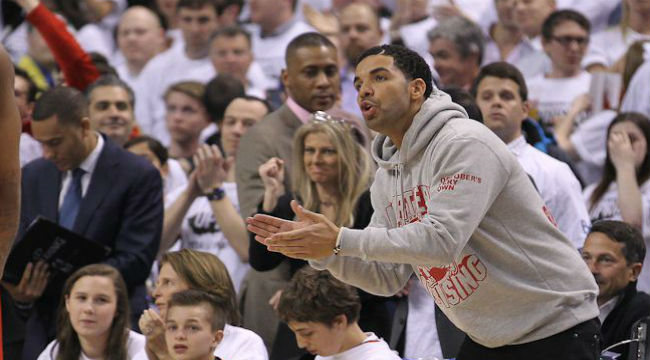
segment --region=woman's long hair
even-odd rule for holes
[[[362,138],[353,132],[357,130],[350,124],[340,121],[313,121],[301,126],[297,131],[294,138],[292,172],[292,182],[294,186],[296,198],[301,200],[305,208],[311,211],[320,212],[321,202],[316,189],[316,185],[309,177],[305,168],[303,159],[305,138],[310,134],[317,133],[325,134],[336,150],[338,157],[338,190],[339,202],[335,207],[337,216],[334,222],[337,226],[351,226],[354,222],[354,213],[360,196],[367,190],[371,175],[371,164],[367,151],[358,140]]]
[[[58,314],[57,331],[58,353],[55,360],[79,360],[82,351],[79,339],[70,321],[70,315],[65,306],[65,299],[69,297],[74,286],[79,279],[86,276],[99,276],[109,278],[113,283],[117,302],[115,315],[111,325],[106,350],[105,359],[110,360],[127,360],[128,351],[127,344],[129,334],[130,320],[130,312],[127,288],[123,279],[119,272],[112,266],[104,264],[93,264],[81,268],[72,274],[67,280],[64,286],[63,295]]]
[[[236,294],[233,284],[227,269],[221,260],[215,255],[205,252],[188,249],[183,249],[179,251],[165,253],[160,262],[161,267],[165,264],[169,264],[182,280],[188,284],[189,288],[206,292],[225,300],[229,304],[226,310],[226,322],[231,325],[239,326],[241,323],[241,316],[238,310]]]
[[[590,206],[591,211],[607,190],[611,183],[616,181],[616,170],[610,156],[609,148],[607,148],[605,163],[602,177],[589,199]],[[633,112],[625,112],[617,115],[607,128],[607,140],[609,138],[612,127],[616,124],[624,122],[630,122],[636,125],[641,131],[645,137],[646,143],[650,145],[650,120],[645,116],[639,113]],[[646,154],[642,163],[636,174],[637,183],[641,186],[644,182],[650,178],[650,151],[646,150]]]

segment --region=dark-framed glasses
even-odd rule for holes
[[[589,37],[583,36],[570,36],[566,35],[568,36],[552,36],[551,39],[558,42],[560,44],[565,47],[566,47],[570,46],[574,41],[578,46],[582,47],[585,46],[589,43]]]

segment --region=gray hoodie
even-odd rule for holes
[[[339,235],[340,255],[310,262],[315,268],[328,270],[339,279],[374,294],[391,295],[402,289],[413,271],[449,319],[475,341],[488,347],[525,343],[548,337],[599,315],[596,303],[598,287],[584,262],[569,240],[558,230],[554,220],[526,174],[505,144],[484,125],[467,119],[465,111],[441,91],[435,89],[415,117],[398,150],[387,136],[379,136],[373,141],[372,153],[379,166],[371,190],[372,205],[375,211],[368,228],[361,230],[343,228]]]

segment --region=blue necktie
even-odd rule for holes
[[[59,223],[60,225],[69,229],[73,229],[74,225],[82,198],[82,189],[81,180],[86,171],[80,168],[75,168],[72,173],[72,178],[66,194],[65,195],[63,202],[59,211]]]

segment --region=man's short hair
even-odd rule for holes
[[[247,41],[250,50],[252,45],[251,40],[251,34],[241,26],[233,25],[232,26],[228,26],[221,28],[214,32],[211,38],[211,42],[218,38],[222,37],[233,38],[239,36],[244,36]]]
[[[481,111],[476,102],[475,97],[465,90],[461,88],[457,87],[449,87],[441,89],[441,90],[449,95],[454,103],[460,105],[464,108],[468,115],[469,119],[475,120],[481,123],[484,123]]]
[[[108,74],[110,75],[104,75],[100,77],[89,86],[86,88],[85,92],[88,102],[93,90],[99,87],[118,87],[124,89],[128,95],[130,104],[133,109],[135,105],[135,96],[133,91],[129,85],[117,76]]]
[[[178,11],[182,8],[187,8],[195,10],[200,9],[206,6],[212,6],[218,16],[222,15],[226,8],[232,5],[237,5],[241,12],[243,5],[243,0],[180,0],[177,4],[176,9]]]
[[[613,241],[624,244],[622,251],[628,265],[635,263],[642,263],[645,257],[646,252],[646,248],[644,243],[643,236],[639,230],[630,224],[621,221],[607,220],[602,220],[600,221],[594,222],[589,232],[589,234],[597,232],[604,234]]]
[[[287,46],[285,53],[285,62],[289,65],[289,59],[294,56],[296,51],[299,49],[307,47],[319,47],[324,46],[333,49],[337,51],[336,47],[328,38],[321,34],[316,32],[309,32],[300,35],[291,40]]]
[[[88,117],[88,104],[84,95],[78,90],[71,87],[63,86],[58,86],[46,91],[37,99],[32,116],[32,120],[37,122],[48,119],[56,115],[59,123],[68,126],[81,126],[81,122],[83,118]]]
[[[156,139],[152,137],[146,135],[142,135],[131,139],[126,142],[123,147],[127,150],[132,147],[138,145],[142,143],[146,144],[148,148],[156,157],[159,161],[162,166],[167,163],[169,157],[167,148],[166,148]]]
[[[266,100],[262,98],[256,96],[248,95],[242,95],[244,96],[239,96],[233,99],[231,102],[238,99],[242,99],[248,101],[255,101],[259,102],[263,104],[267,111],[267,114],[273,112],[274,110],[271,104]]]
[[[357,290],[353,287],[342,282],[333,277],[328,271],[318,271],[306,265],[295,274],[287,288],[283,290],[278,307],[278,313],[283,321],[312,322],[322,323],[328,326],[332,325],[336,317],[340,315],[346,315],[348,323],[358,322],[361,305]]]
[[[542,31],[541,33],[544,40],[551,40],[555,27],[566,21],[572,21],[576,23],[584,30],[589,34],[591,29],[591,25],[589,20],[585,16],[579,12],[573,10],[567,9],[555,11],[548,16],[544,22],[542,26]]]
[[[226,312],[225,310],[227,306],[225,301],[216,296],[199,290],[191,289],[178,292],[173,294],[169,302],[167,310],[167,315],[173,307],[182,307],[206,305],[211,309],[211,313],[209,321],[211,325],[212,331],[219,330],[223,330],[225,326]]]
[[[519,88],[519,94],[522,100],[523,101],[527,101],[528,90],[525,80],[521,72],[513,65],[506,62],[495,62],[482,67],[471,88],[471,94],[476,98],[479,85],[484,78],[489,76],[498,78],[511,80],[517,84]]]
[[[392,57],[394,65],[402,72],[406,79],[410,81],[419,78],[425,82],[426,88],[424,95],[425,99],[429,97],[433,90],[432,76],[430,68],[422,57],[414,51],[399,45],[383,45],[370,48],[362,53],[357,60],[357,64],[367,57],[374,55],[382,55]]]
[[[15,66],[14,67],[15,76],[23,78],[28,84],[29,88],[27,94],[27,100],[29,104],[35,101],[39,90],[38,88],[28,73],[22,69]]]
[[[439,38],[445,39],[454,44],[460,55],[464,59],[475,53],[478,55],[477,60],[478,66],[482,63],[485,45],[483,32],[475,23],[468,19],[459,16],[455,16],[442,21],[427,34],[429,41],[433,41]]]
[[[223,120],[224,114],[228,105],[234,98],[245,96],[245,90],[244,86],[239,79],[227,74],[219,74],[207,83],[203,95],[203,103],[212,121],[219,123]]]

